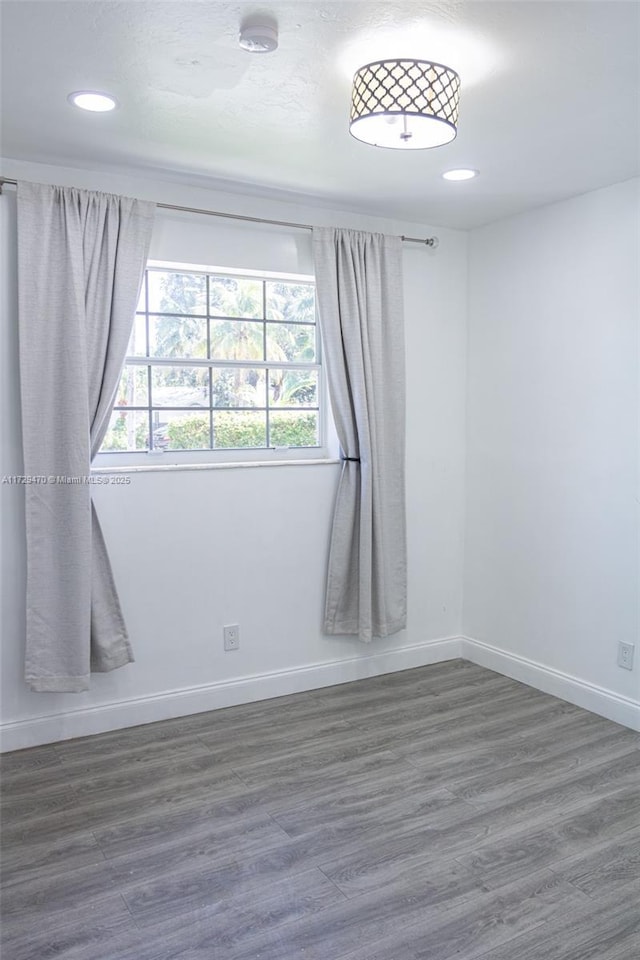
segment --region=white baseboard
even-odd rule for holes
[[[467,637],[461,637],[461,654],[463,658],[581,707],[632,729],[640,731],[640,702],[620,695],[606,688],[593,684],[524,657],[513,654],[492,645]]]
[[[453,659],[463,658],[574,704],[640,732],[640,702],[619,695],[607,689],[469,637],[460,636],[407,646],[383,653],[372,653],[348,659],[322,662],[292,669],[242,677],[222,682],[166,691],[160,694],[69,711],[57,714],[5,723],[0,730],[3,751],[10,751],[144,724],[325,687]]]
[[[222,682],[171,690],[155,695],[73,710],[57,714],[5,723],[1,728],[2,751],[10,751],[198,713],[343,683],[461,657],[461,640],[457,636],[403,647],[387,652],[364,654],[350,659],[322,662],[292,669],[242,677]]]

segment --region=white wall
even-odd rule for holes
[[[327,537],[338,467],[333,464],[132,475],[131,485],[95,491],[137,657],[136,663],[109,675],[95,675],[90,693],[75,695],[31,694],[22,681],[24,634],[24,553],[21,489],[1,485],[2,721],[6,749],[342,681],[460,654],[635,726],[638,721],[640,644],[633,674],[616,667],[616,642],[638,639],[638,181],[620,184],[472,232],[467,302],[467,235],[438,228],[438,251],[407,245],[404,251],[408,413],[409,628],[403,635],[371,645],[323,636],[320,630]],[[215,193],[199,187],[6,161],[2,174],[259,216],[427,236],[433,228],[256,197]],[[170,259],[178,241],[187,259],[220,264],[306,272],[311,264],[307,234],[160,213],[151,254]],[[9,189],[0,201],[0,474],[21,474],[15,280],[15,201]],[[223,654],[220,627],[229,621],[241,624],[241,650]]]
[[[463,630],[476,642],[473,658],[553,691],[565,692],[596,709],[608,700],[610,715],[631,721],[630,700],[640,700],[638,625],[638,408],[639,228],[638,181],[629,181],[473,231],[470,240],[467,408],[467,495]],[[616,666],[617,642],[636,642],[636,669],[631,673]]]
[[[136,663],[110,674],[93,676],[91,691],[80,695],[32,694],[21,680],[24,639],[24,551],[21,489],[2,484],[3,523],[2,554],[2,715],[5,749],[117,727],[350,679],[458,655],[458,640],[437,642],[460,634],[463,532],[465,327],[466,321],[466,234],[439,228],[440,247],[435,251],[407,244],[404,255],[408,394],[408,435],[409,627],[396,637],[365,646],[352,639],[327,638],[320,631],[329,522],[339,467],[335,465],[248,468],[194,472],[133,474],[130,486],[96,489],[96,499],[136,654]],[[255,197],[214,193],[200,187],[6,161],[2,175],[112,191],[167,202],[287,220],[429,236],[433,228]],[[14,201],[8,188],[0,203],[2,222],[2,409],[1,474],[21,474],[15,287]],[[213,252],[230,251],[231,223],[212,218],[202,222]],[[240,623],[241,650],[225,654],[222,650],[222,624]],[[156,256],[166,255],[166,229],[156,233]],[[289,254],[305,263],[304,233]]]

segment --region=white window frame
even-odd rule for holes
[[[301,368],[318,370],[318,445],[311,447],[279,447],[233,448],[198,450],[152,450],[99,452],[92,465],[98,471],[122,468],[172,468],[226,464],[235,465],[263,463],[281,464],[286,462],[323,461],[333,462],[338,455],[339,447],[330,411],[328,392],[322,357],[322,345],[316,309],[316,362],[300,364]],[[160,270],[267,281],[271,280],[315,284],[314,275],[223,267],[150,259],[144,269]],[[155,365],[189,365],[206,367],[214,365],[235,365],[234,362],[218,364],[214,361],[176,358],[157,360]],[[138,365],[146,359],[139,356],[126,356],[125,364]],[[254,367],[266,365],[266,361],[243,364]],[[146,357],[147,363],[154,366],[154,358]]]

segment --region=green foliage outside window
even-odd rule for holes
[[[248,448],[265,446],[265,423],[263,415],[250,412],[233,413],[223,412],[214,414],[214,448]],[[271,426],[271,439],[274,446],[313,446],[317,444],[317,418],[315,413],[301,415],[297,414],[287,416],[287,411],[273,415]],[[164,432],[168,442],[167,449],[174,450],[209,449],[209,417],[193,416],[169,423]]]

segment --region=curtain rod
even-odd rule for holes
[[[156,203],[157,208],[192,213],[249,222],[266,224],[298,229],[313,230],[313,225],[244,215],[234,214],[204,209],[164,203]],[[418,238],[401,235],[400,239],[405,242],[419,243],[434,249],[439,245],[438,237]],[[4,185],[17,186],[17,181],[12,179],[0,177],[0,194]]]

